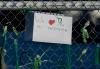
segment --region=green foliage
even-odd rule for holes
[[[39,69],[40,66],[42,61],[41,62],[41,57],[39,55],[35,55],[37,56],[34,58],[34,69]]]
[[[3,37],[5,37],[7,33],[7,26],[4,26],[3,29]]]
[[[19,37],[19,32],[17,31],[15,27],[13,27],[13,30],[17,37],[18,35]]]
[[[86,28],[83,28],[81,29],[83,41],[85,43],[87,43],[87,39],[89,38],[89,34]]]

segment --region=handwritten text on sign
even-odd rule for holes
[[[40,13],[34,13],[34,20],[33,35],[33,41],[43,42],[54,43],[67,44],[71,44],[72,34],[72,17],[59,16],[55,15],[46,14]]]

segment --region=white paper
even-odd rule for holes
[[[41,42],[53,43],[68,44],[72,44],[72,17],[59,16],[55,15],[48,14],[38,13],[34,13],[34,19],[33,34],[33,39],[31,40]]]

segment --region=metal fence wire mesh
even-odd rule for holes
[[[70,1],[66,2],[62,0],[57,2],[55,1],[15,1],[11,0],[13,1],[0,1],[0,9],[1,7],[0,14],[0,46],[4,51],[2,56],[2,53],[0,53],[1,57],[1,69],[100,69],[100,27],[100,13],[99,6],[100,2],[92,1],[87,1],[89,2],[83,1]],[[58,14],[68,16],[72,16],[73,18],[73,26],[72,31],[73,29],[72,36],[72,45],[59,44],[45,43],[38,42],[26,41],[23,39],[25,38],[24,35],[26,28],[27,21],[31,23],[30,16],[27,17],[28,14],[32,15],[35,12],[44,12],[54,14]],[[88,30],[89,38],[87,39],[87,43],[84,43],[83,41],[81,29],[83,28],[86,22],[88,22],[88,20],[90,24],[89,25],[86,29]],[[39,68],[35,68],[34,65],[36,56],[40,57],[41,56],[43,57],[38,61],[41,62]],[[14,27],[19,33],[17,38],[16,35],[13,30]],[[5,29],[6,26],[7,28],[6,32],[2,31]],[[3,35],[3,34],[6,36],[5,38]],[[28,26],[29,28],[31,27],[29,26]]]

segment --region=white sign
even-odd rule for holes
[[[48,14],[38,13],[34,13],[34,19],[33,34],[33,41],[43,42],[54,43],[67,44],[71,44],[72,42],[71,43],[72,37],[72,17],[59,16],[55,15]]]

